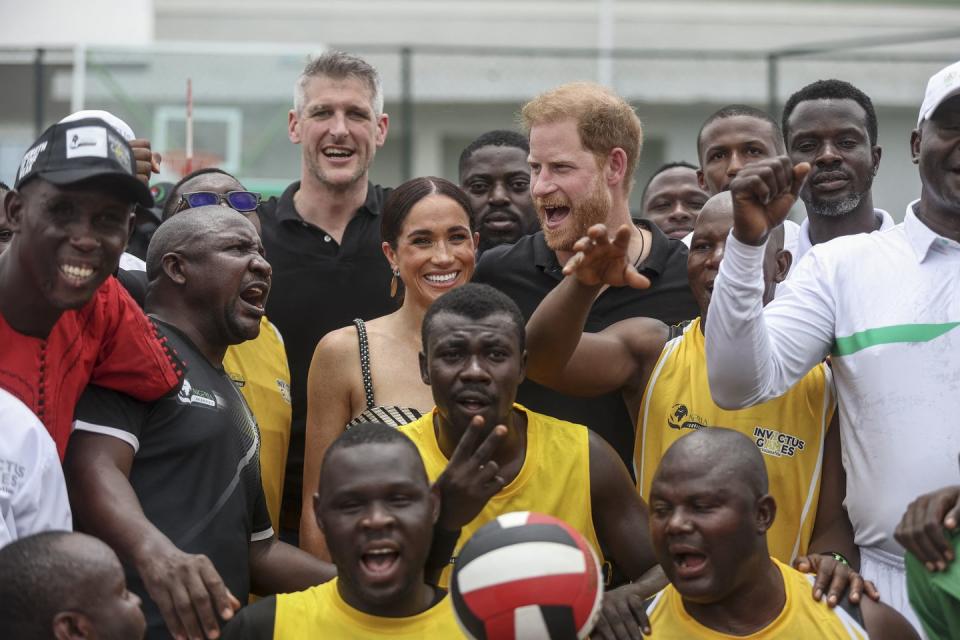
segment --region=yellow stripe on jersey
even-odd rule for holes
[[[267,505],[274,531],[279,531],[279,514],[290,433],[292,411],[290,391],[290,374],[283,342],[278,331],[264,316],[260,323],[260,331],[257,338],[229,347],[223,361],[224,369],[240,390],[259,425],[261,437],[260,460],[262,482]]]
[[[769,477],[770,492],[777,502],[777,518],[767,535],[771,555],[789,564],[797,555],[805,555],[813,528],[819,495],[824,441],[835,407],[829,368],[822,364],[813,369],[783,396],[752,407],[734,411],[722,409],[714,403],[709,389],[703,333],[700,328],[700,319],[696,319],[686,329],[683,335],[667,343],[650,377],[640,406],[634,460],[638,487],[644,499],[648,499],[653,476],[661,458],[672,443],[687,433],[708,426],[726,427],[739,431],[754,440],[763,455]]]
[[[812,586],[811,576],[797,571],[771,557],[780,570],[784,580],[786,599],[784,608],[773,622],[762,630],[746,636],[733,636],[716,631],[699,623],[686,611],[679,592],[670,584],[655,597],[646,610],[653,632],[651,638],[655,640],[686,640],[693,638],[708,640],[723,640],[735,638],[739,640],[809,640],[815,638],[819,640],[867,640],[866,631],[841,608],[831,609],[823,602],[814,601],[810,594]]]
[[[336,578],[328,582],[301,592],[278,595],[273,636],[275,640],[313,640],[317,638],[349,638],[355,640],[375,640],[381,638],[392,638],[398,640],[422,640],[426,638],[460,639],[465,637],[456,622],[449,596],[445,596],[441,601],[426,611],[414,616],[403,618],[392,618],[369,615],[351,607],[339,595]]]
[[[593,524],[590,487],[589,450],[589,433],[586,427],[533,412],[515,403],[514,409],[525,413],[527,420],[527,448],[524,463],[516,478],[489,500],[479,515],[464,528],[456,546],[455,555],[459,554],[460,548],[480,527],[506,512],[529,511],[547,514],[564,520],[583,535],[593,546],[601,562],[603,561]],[[449,462],[439,448],[434,429],[435,408],[430,414],[398,428],[413,440],[421,454],[430,481],[434,482]],[[449,585],[450,571],[450,566],[442,573],[441,586]]]

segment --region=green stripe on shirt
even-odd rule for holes
[[[939,337],[959,326],[960,322],[950,322],[935,324],[909,324],[875,328],[861,331],[846,337],[837,337],[832,354],[836,356],[847,356],[867,348],[881,344],[927,342]]]

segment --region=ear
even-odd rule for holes
[[[479,247],[479,243],[480,237],[478,232],[474,232],[473,235],[473,241],[474,247],[475,249]]]
[[[774,499],[770,494],[766,494],[757,499],[755,514],[755,524],[758,535],[766,534],[772,525],[775,519],[777,507]]]
[[[179,285],[184,285],[187,280],[184,268],[184,258],[180,255],[174,252],[170,252],[163,255],[161,259],[161,267],[165,275],[173,282]]]
[[[136,208],[131,212],[128,221],[128,230],[127,239],[128,243],[134,232],[136,227]]]
[[[911,156],[913,164],[919,164],[921,140],[922,136],[921,129],[917,128],[911,132],[910,147],[911,145]]]
[[[381,247],[382,251],[388,262],[392,272],[396,267],[397,262],[396,259],[396,253],[392,247],[388,242],[382,242]]]
[[[301,144],[301,139],[299,129],[299,117],[295,109],[291,109],[288,113],[288,137],[291,142],[295,144]]]
[[[705,181],[704,174],[703,170],[698,168],[696,171],[697,179],[699,187],[705,192],[709,194],[709,190]]]
[[[425,353],[425,346],[423,351],[421,351],[418,355],[419,364],[421,377],[423,383],[429,386],[431,384],[430,377],[427,360]]]
[[[780,250],[776,256],[776,261],[777,269],[773,279],[777,283],[781,283],[786,279],[793,261],[793,256],[788,250]]]
[[[17,190],[10,190],[5,195],[1,204],[4,208],[5,213],[8,225],[15,234],[19,232],[22,222],[22,216],[25,203],[23,196]]]
[[[72,611],[58,612],[54,617],[52,625],[53,637],[59,640],[77,640],[91,638],[96,636],[95,630],[92,623],[87,616],[81,613]]]
[[[431,504],[432,523],[436,525],[440,514],[441,504],[441,494],[439,486],[435,483],[430,486],[429,497]]]
[[[386,139],[389,126],[389,118],[388,114],[384,113],[377,118],[377,133],[375,143],[378,148],[383,146]]]
[[[519,373],[519,377],[518,384],[522,382],[525,379],[527,366],[528,357],[528,353],[525,349],[521,355],[521,359]]]
[[[616,147],[608,154],[606,166],[606,176],[607,184],[612,187],[618,185],[623,184],[626,179],[627,165],[627,154],[622,148]]]
[[[874,145],[871,150],[872,157],[873,163],[873,173],[875,177],[879,169],[882,152],[882,148],[878,145]]]
[[[324,525],[321,518],[320,499],[319,493],[314,493],[312,497],[313,503],[315,520],[317,525],[321,532],[325,531]]]

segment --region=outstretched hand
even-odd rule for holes
[[[584,285],[630,286],[637,289],[647,289],[650,285],[649,279],[639,273],[634,265],[630,262],[628,253],[631,231],[629,225],[623,225],[617,231],[612,241],[609,237],[607,229],[604,224],[596,224],[589,228],[586,235],[576,242],[573,247],[575,255],[569,259],[563,269],[564,275],[573,275]]]
[[[454,451],[448,464],[435,483],[441,494],[440,528],[447,531],[456,531],[469,523],[478,515],[489,500],[503,488],[505,481],[499,473],[499,466],[493,459],[493,455],[507,434],[507,426],[497,425],[483,438],[485,428],[483,416],[474,416]]]
[[[944,571],[955,559],[953,549],[946,531],[955,532],[960,522],[960,486],[950,486],[919,497],[909,505],[901,521],[895,529],[895,539],[908,551],[924,564],[929,571]]]
[[[749,164],[740,171],[730,184],[734,213],[734,235],[740,241],[746,244],[758,246],[764,243],[770,231],[782,223],[793,205],[810,170],[810,163],[800,163],[794,166],[786,155]]]

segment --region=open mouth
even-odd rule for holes
[[[707,558],[705,554],[694,552],[685,552],[681,553],[672,554],[672,558],[676,571],[678,577],[685,578],[692,578],[701,575],[707,564]]]
[[[62,263],[59,267],[59,271],[64,278],[71,284],[76,285],[83,285],[89,282],[96,273],[96,269],[89,265],[81,264],[76,264]]]
[[[460,407],[469,413],[474,413],[479,412],[487,408],[491,403],[488,397],[472,393],[470,394],[464,394],[458,397],[456,401]]]
[[[353,156],[355,152],[351,149],[342,147],[327,147],[322,150],[323,155],[327,158],[335,160],[344,160]]]
[[[570,213],[570,206],[565,206],[545,205],[541,207],[545,215],[545,226],[550,229],[558,227],[566,218]]]
[[[458,270],[445,273],[433,273],[424,275],[423,277],[432,287],[447,288],[452,287],[456,282],[461,272]]]
[[[382,580],[391,577],[400,559],[400,554],[399,549],[393,544],[382,546],[374,546],[369,548],[361,554],[360,560],[360,564],[363,570],[368,577],[374,580]]]
[[[269,286],[265,283],[255,283],[248,286],[242,290],[239,296],[241,301],[251,308],[257,314],[262,315],[265,311],[265,304],[269,290]]]

